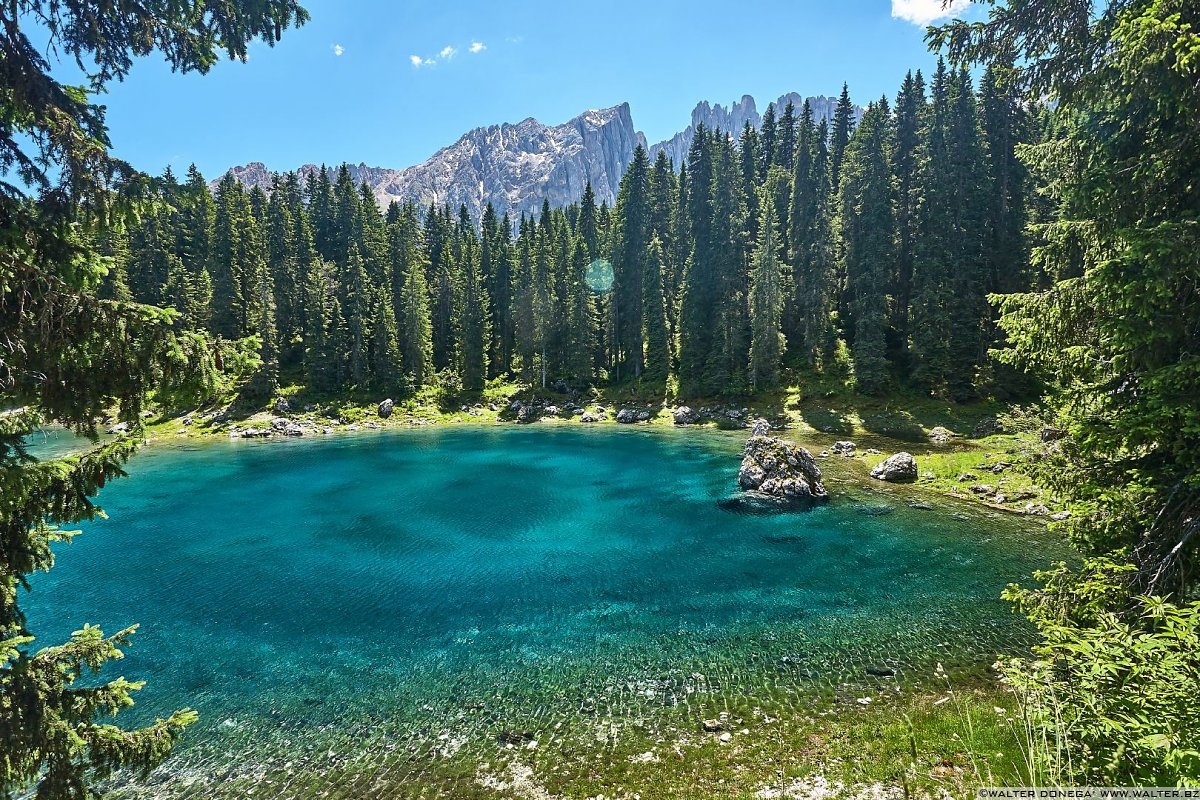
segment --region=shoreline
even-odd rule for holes
[[[1067,518],[1069,513],[1005,459],[1018,437],[1009,433],[977,438],[951,433],[942,441],[915,441],[861,429],[840,433],[819,430],[791,411],[772,409],[727,406],[712,416],[712,407],[703,406],[708,415],[698,423],[678,424],[674,419],[675,408],[645,403],[614,407],[605,401],[578,406],[574,414],[551,413],[524,420],[494,402],[460,406],[458,411],[445,411],[429,406],[397,406],[389,416],[381,418],[374,407],[358,403],[335,407],[343,413],[329,416],[311,405],[307,410],[275,413],[265,409],[236,419],[215,411],[202,416],[199,410],[146,420],[144,431],[146,444],[253,440],[260,441],[318,440],[370,433],[425,430],[572,429],[623,429],[658,432],[671,431],[673,435],[749,436],[751,420],[760,417],[772,422],[772,434],[812,450],[819,464],[846,462],[863,465],[863,474],[855,476],[857,484],[876,489],[901,487],[915,495],[930,494],[1003,513],[1051,523]],[[915,456],[921,474],[912,482],[888,482],[869,478],[869,471],[890,455],[905,451]],[[626,408],[647,412],[647,418],[628,422],[617,421],[618,413]],[[835,442],[853,441],[854,451],[841,455],[828,452]],[[949,474],[959,462],[964,462],[957,475]],[[582,421],[583,413],[599,418]]]

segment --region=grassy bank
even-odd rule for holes
[[[1037,486],[1024,468],[1045,449],[1034,426],[1009,426],[1007,433],[993,422],[1009,413],[1009,406],[993,401],[959,404],[906,391],[880,397],[860,396],[835,379],[809,374],[802,384],[744,398],[692,398],[685,402],[672,398],[669,385],[632,382],[577,391],[496,380],[479,392],[427,387],[409,398],[397,398],[390,416],[382,417],[378,410],[382,397],[368,393],[331,396],[312,392],[299,382],[285,385],[269,403],[249,403],[232,391],[199,408],[159,409],[148,422],[148,435],[167,439],[240,436],[248,430],[268,431],[282,419],[299,426],[303,435],[326,435],[365,429],[406,428],[436,425],[557,424],[616,425],[618,410],[629,409],[645,417],[635,424],[674,427],[673,410],[685,404],[702,416],[695,428],[743,428],[756,417],[768,419],[774,427],[818,453],[840,440],[854,441],[858,447],[851,457],[862,463],[864,480],[872,467],[901,449],[916,456],[919,467],[917,486],[1007,511],[1047,516],[1062,510],[1056,499]],[[531,409],[527,418],[518,414],[521,406]]]

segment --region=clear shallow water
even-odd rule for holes
[[[88,621],[110,632],[135,621],[142,625],[125,660],[104,673],[148,680],[126,722],[146,721],[186,704],[203,717],[154,785],[157,793],[214,796],[215,786],[349,766],[416,770],[431,759],[523,738],[603,740],[624,723],[730,707],[807,708],[814,696],[920,685],[939,661],[951,669],[976,670],[1024,641],[1026,631],[997,594],[1062,551],[1043,532],[1011,518],[942,503],[936,512],[911,510],[902,499],[837,479],[842,462],[828,461],[834,503],[809,512],[769,516],[738,515],[716,505],[732,492],[744,435],[621,430],[496,428],[399,432],[317,440],[211,443],[193,448],[158,446],[145,450],[100,498],[111,518],[58,552],[58,566],[36,580],[27,604],[31,628],[48,644]],[[872,675],[881,667],[896,671],[894,679]]]

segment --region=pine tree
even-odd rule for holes
[[[784,297],[783,272],[777,240],[778,223],[774,202],[770,199],[776,190],[768,184],[763,189],[763,212],[758,241],[751,266],[749,303],[751,324],[751,340],[749,358],[749,377],[751,388],[755,390],[776,385],[779,379],[779,368],[785,344],[781,329],[781,321]]]
[[[732,139],[727,135],[721,135],[714,142],[714,171],[712,187],[712,221],[709,244],[716,283],[716,333],[714,345],[706,360],[703,385],[709,393],[738,394],[746,389],[746,371],[749,354],[749,319],[746,248],[744,238],[746,212],[741,187],[741,179]]]
[[[445,219],[438,219],[432,226],[432,233],[427,239],[427,248],[432,269],[432,297],[431,316],[433,335],[433,366],[436,371],[452,368],[457,364],[459,352],[458,326],[461,320],[461,301],[462,295],[461,276],[453,261]],[[427,232],[431,225],[427,219]]]
[[[245,239],[253,222],[248,200],[240,184],[228,173],[219,183],[215,199],[214,230],[210,252],[209,269],[213,285],[213,305],[212,328],[213,332],[228,339],[237,339],[249,333],[248,299],[245,293],[246,274]]]
[[[943,393],[950,369],[949,346],[951,336],[949,310],[954,301],[950,285],[953,268],[951,258],[954,246],[953,213],[954,191],[952,169],[948,149],[950,106],[950,82],[944,62],[940,58],[931,86],[931,95],[919,164],[921,172],[919,185],[922,201],[919,207],[918,234],[914,256],[913,297],[911,305],[910,322],[912,348],[916,361],[913,377],[918,386],[932,393]]]
[[[689,229],[691,248],[687,259],[680,291],[681,295],[678,329],[679,366],[678,371],[681,393],[685,396],[696,396],[705,389],[705,375],[707,359],[713,345],[714,334],[712,322],[717,313],[719,290],[717,270],[710,244],[713,237],[712,185],[714,176],[712,138],[702,123],[697,127],[689,153],[687,172],[688,180],[682,183],[689,189],[686,201],[686,224]]]
[[[536,236],[536,222],[522,213],[514,262],[514,283],[513,287],[514,305],[513,316],[515,345],[520,361],[520,372],[526,380],[533,380],[537,355],[539,351],[537,310],[535,300],[534,240]]]
[[[738,143],[743,199],[747,213],[746,219],[747,241],[752,242],[757,241],[760,213],[760,195],[759,188],[762,182],[759,177],[760,171],[759,137],[752,125],[747,121],[744,126]]]
[[[635,150],[633,160],[622,179],[617,199],[612,265],[614,278],[609,314],[615,378],[640,376],[644,367],[643,338],[643,277],[647,272],[646,261],[651,237],[649,166],[645,149],[639,145]]]
[[[989,291],[987,246],[988,178],[987,153],[970,75],[964,67],[953,84],[948,148],[954,184],[953,205],[950,212],[954,221],[953,242],[954,270],[950,286],[954,301],[950,308],[950,339],[948,390],[954,399],[964,401],[976,397],[976,371],[986,357],[985,331],[989,324],[991,314],[985,298]]]
[[[794,104],[789,100],[779,121],[777,134],[778,142],[772,163],[782,168],[786,175],[793,171],[797,132],[797,123]]]
[[[317,171],[309,174],[306,186],[315,248],[320,257],[331,263],[339,263],[336,257],[338,246],[335,233],[335,204],[333,187],[329,175],[329,170],[324,164]]]
[[[855,127],[854,108],[849,95],[848,84],[844,84],[843,88],[834,112],[831,135],[830,154],[830,180],[831,190],[835,192],[840,188],[841,171],[845,150]]]
[[[888,158],[889,142],[889,123],[886,99],[869,106],[858,129],[846,147],[842,183],[838,200],[838,234],[841,241],[853,328],[852,352],[858,390],[870,394],[880,393],[887,384],[887,365],[885,355],[885,338],[887,323],[887,280],[894,253],[893,186]]]
[[[763,116],[761,126],[761,133],[759,137],[760,152],[759,157],[758,182],[765,182],[768,168],[775,163],[778,140],[778,127],[774,103],[770,103]]]
[[[344,284],[342,292],[343,306],[339,309],[345,316],[346,332],[347,380],[358,389],[366,389],[370,382],[370,366],[368,344],[371,334],[371,316],[373,291],[364,267],[357,244],[349,247],[344,276]]]
[[[924,78],[918,70],[915,76],[910,72],[906,75],[896,99],[896,120],[891,152],[891,162],[895,180],[896,255],[891,292],[894,298],[891,323],[891,345],[889,349],[893,361],[906,372],[908,367],[909,309],[912,297],[912,285],[919,227],[919,217],[921,198],[921,135],[926,102]]]
[[[370,349],[372,362],[370,385],[373,390],[385,394],[396,394],[403,386],[403,366],[399,342],[399,333],[391,293],[380,288],[375,290],[374,295]]]
[[[465,235],[462,260],[463,306],[461,331],[462,347],[462,383],[464,388],[470,390],[482,389],[488,374],[489,343],[491,339],[491,323],[486,285],[481,269],[480,244],[471,230]]]
[[[279,334],[286,350],[290,350],[292,342],[298,339],[302,323],[301,317],[302,301],[298,291],[301,284],[295,239],[296,223],[283,180],[275,178],[267,209],[266,238],[267,264],[275,290],[274,298]]]
[[[642,303],[644,324],[643,338],[646,346],[646,362],[643,375],[650,381],[665,381],[670,370],[671,358],[666,306],[663,288],[663,246],[658,237],[654,236],[651,241],[644,262],[646,271],[642,281],[643,295]]]
[[[402,251],[396,243],[406,242],[404,250],[409,255],[397,264],[395,291],[395,307],[399,328],[399,347],[403,372],[416,388],[430,381],[434,371],[431,315],[424,254],[414,241],[417,236],[415,210],[410,205],[393,231],[393,255]]]
[[[569,378],[585,386],[592,382],[594,375],[596,312],[593,293],[587,283],[587,270],[590,262],[586,240],[582,234],[575,238],[571,260],[571,279],[569,285],[567,305],[567,348],[566,371]]]
[[[309,261],[305,277],[304,367],[306,380],[309,387],[319,392],[332,392],[338,388],[335,366],[329,357],[330,348],[329,339],[332,324],[328,282],[326,275],[329,266],[317,257]]]

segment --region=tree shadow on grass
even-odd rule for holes
[[[861,418],[865,429],[873,433],[908,442],[923,442],[928,439],[922,426],[909,411],[884,411],[882,412],[864,413]]]
[[[835,434],[853,434],[854,427],[853,422],[844,412],[833,409],[816,407],[802,409],[801,415],[805,422],[820,432]]]

